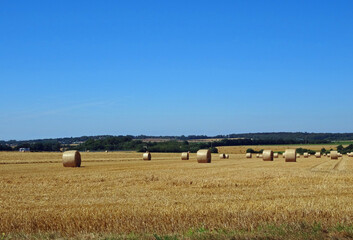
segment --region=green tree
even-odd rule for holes
[[[341,152],[344,148],[342,145],[338,145],[340,146],[337,146],[337,151]]]

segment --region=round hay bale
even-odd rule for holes
[[[295,155],[298,157],[296,158],[300,158],[300,154]]]
[[[229,159],[229,154],[225,154],[225,158],[228,159]]]
[[[263,154],[261,154],[260,153],[259,158],[263,158]]]
[[[338,157],[342,157],[343,155],[340,153],[338,153]]]
[[[285,158],[285,151],[282,155],[283,158]]]
[[[274,158],[278,158],[279,156],[279,154],[278,153],[274,153],[273,156]]]
[[[221,159],[225,159],[226,157],[227,156],[223,153],[224,154],[220,154],[219,157]]]
[[[148,161],[152,160],[151,159],[151,155],[150,152],[147,152],[143,154],[143,160]]]
[[[303,154],[304,158],[308,158],[309,156],[310,155],[306,152]]]
[[[181,155],[181,160],[189,160],[189,152],[183,152]]]
[[[321,152],[316,152],[315,155],[316,158],[321,158]]]
[[[296,162],[296,159],[299,154],[296,153],[296,149],[287,149],[285,152],[285,162]]]
[[[256,154],[256,158],[259,158],[260,156],[260,154]]]
[[[338,159],[339,156],[337,151],[330,151],[330,156],[332,160]]]
[[[108,153],[108,150],[104,151],[107,153]]]
[[[81,165],[81,156],[79,152],[75,150],[71,151],[65,151],[62,156],[63,164],[64,167],[80,167]]]
[[[246,158],[252,158],[252,153],[246,153]]]
[[[211,153],[209,149],[202,149],[197,152],[197,162],[200,163],[211,163]]]
[[[330,157],[330,154],[327,154],[327,157]]]
[[[274,155],[272,150],[264,150],[262,155],[263,161],[273,161],[273,155]]]

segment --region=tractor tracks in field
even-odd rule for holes
[[[346,161],[343,157],[342,159],[337,162],[339,163],[336,163],[333,170],[340,171],[345,170],[346,168]]]
[[[332,160],[330,159],[322,163],[320,163],[314,166],[310,169],[310,171],[317,172],[323,172],[338,171],[342,171],[346,169],[346,160],[343,158],[342,158],[338,160]]]

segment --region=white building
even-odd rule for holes
[[[30,148],[21,148],[20,147],[19,152],[30,152]]]

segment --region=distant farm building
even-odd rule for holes
[[[19,148],[19,152],[30,152],[30,148]]]

